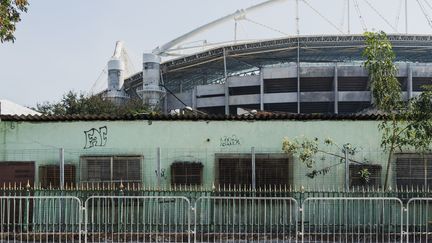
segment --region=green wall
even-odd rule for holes
[[[384,165],[385,156],[380,150],[380,134],[377,128],[378,121],[330,121],[326,120],[306,121],[293,121],[289,120],[267,121],[156,121],[139,120],[135,121],[105,121],[45,122],[22,122],[0,121],[0,160],[7,161],[14,161],[27,160],[36,161],[37,165],[53,163],[58,163],[59,157],[58,148],[65,148],[65,162],[79,164],[80,155],[143,155],[142,177],[145,184],[156,185],[156,150],[159,146],[162,151],[162,168],[166,170],[166,178],[162,180],[164,184],[169,184],[169,172],[170,164],[176,160],[195,160],[202,161],[204,165],[204,186],[213,186],[215,169],[214,153],[228,152],[240,153],[249,152],[253,145],[257,153],[264,152],[280,153],[283,137],[295,137],[299,136],[325,138],[329,137],[339,144],[350,143],[362,149],[357,156],[360,159],[366,158],[372,162]],[[293,166],[294,174],[294,187],[342,187],[344,180],[344,166],[340,165],[333,168],[329,174],[312,179],[305,176],[307,171],[306,166],[295,160]],[[107,126],[106,145],[86,148],[86,137],[84,132]],[[318,160],[318,168],[339,162],[333,158],[328,158],[324,161]],[[234,138],[235,143],[223,146],[220,140],[225,137]]]

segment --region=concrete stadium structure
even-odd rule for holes
[[[161,63],[160,68],[161,87],[167,91],[161,100],[160,108],[165,112],[183,108],[187,106],[210,114],[237,114],[237,108],[254,109],[275,112],[306,113],[356,113],[370,107],[372,97],[368,85],[368,74],[362,65],[363,61],[364,37],[360,35],[336,35],[334,36],[304,36],[228,45]],[[398,68],[398,75],[405,98],[410,98],[422,91],[422,86],[432,80],[432,35],[388,35],[395,51]],[[139,91],[143,85],[143,74],[141,72],[125,79],[122,89],[131,97],[139,97]]]

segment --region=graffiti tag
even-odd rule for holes
[[[93,128],[87,131],[84,131],[85,137],[85,144],[84,149],[88,149],[94,147],[101,147],[106,145],[107,141],[107,133],[108,135],[107,127],[105,126],[103,127],[101,127],[98,129]]]
[[[225,136],[220,138],[220,146],[223,147],[233,146],[240,145],[240,139],[236,137],[238,136],[233,135],[231,136]]]

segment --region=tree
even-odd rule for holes
[[[0,42],[5,42],[9,41],[14,42],[15,38],[14,34],[16,29],[16,24],[21,21],[21,13],[27,12],[28,0],[0,0]]]
[[[359,161],[348,158],[348,161],[345,161],[345,153],[351,156],[353,156],[360,150],[349,143],[344,144],[340,146],[331,139],[327,138],[323,140],[324,148],[320,145],[320,141],[318,138],[310,139],[303,137],[291,139],[287,137],[283,139],[282,150],[286,153],[298,158],[311,171],[306,174],[306,176],[312,179],[319,175],[326,175],[334,167],[350,162],[363,165],[369,164],[367,160]],[[316,160],[319,155],[324,155],[319,159],[322,161],[326,160],[326,156],[330,156],[339,160],[339,162],[323,168],[316,168]],[[366,169],[362,169],[359,174],[361,178],[363,178],[365,182],[369,181],[370,172]],[[340,151],[341,155],[330,151],[335,151],[334,148]]]
[[[45,102],[37,105],[36,110],[46,115],[121,115],[143,113],[148,112],[148,107],[143,104],[141,100],[133,99],[128,100],[125,104],[119,105],[114,104],[108,100],[104,100],[101,95],[96,95],[87,97],[82,93],[79,94],[70,90],[68,93],[64,94],[61,100],[53,103]]]
[[[432,138],[430,135],[432,131],[432,89],[429,87],[424,87],[424,91],[420,96],[412,98],[407,101],[403,100],[400,84],[396,78],[397,68],[394,63],[395,57],[391,44],[384,32],[365,32],[365,40],[366,47],[363,52],[363,55],[366,59],[364,66],[369,71],[370,87],[373,97],[373,104],[375,108],[385,114],[385,119],[377,126],[382,133],[381,146],[387,153],[387,161],[384,188],[387,189],[392,160],[395,151],[402,151],[408,148],[414,149],[423,153],[429,150],[432,142]]]

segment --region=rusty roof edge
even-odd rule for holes
[[[382,120],[386,118],[386,116],[379,114],[294,114],[289,113],[285,114],[264,114],[231,116],[221,115],[196,115],[192,114],[188,115],[174,115],[152,114],[128,115],[119,116],[111,115],[0,115],[0,121],[29,122],[59,122],[82,121],[129,121],[144,120],[177,121],[197,121],[202,120],[209,121],[255,121],[278,120]]]

